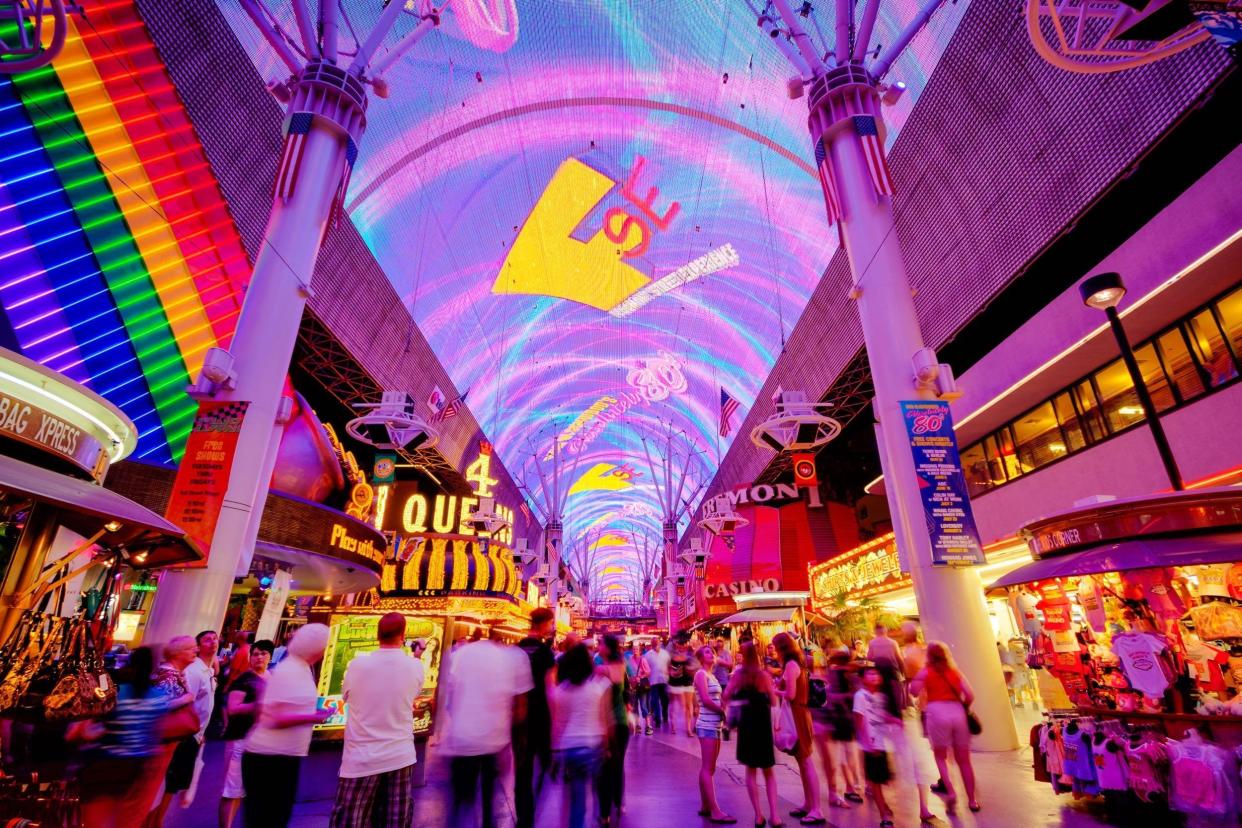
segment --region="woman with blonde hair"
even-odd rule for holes
[[[976,782],[970,755],[970,731],[966,714],[975,696],[965,678],[953,664],[947,646],[940,642],[929,642],[926,651],[926,664],[910,683],[910,694],[920,696],[923,702],[927,734],[946,793],[946,809],[952,814],[956,804],[956,794],[948,772],[948,755],[951,750],[961,775],[971,812],[978,812],[981,808],[976,796]]]
[[[800,647],[788,632],[780,632],[772,640],[782,666],[781,674],[778,680],[778,694],[789,707],[796,731],[797,740],[790,752],[797,761],[804,791],[804,805],[789,812],[804,825],[825,825],[827,821],[821,810],[818,778],[812,758],[813,743],[811,719],[807,703],[809,692],[809,676],[804,664]]]

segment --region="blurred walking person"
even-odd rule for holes
[[[300,628],[289,643],[285,659],[272,670],[264,689],[256,722],[246,739],[242,757],[242,784],[247,793],[242,810],[246,828],[283,828],[290,820],[296,796],[301,761],[308,754],[314,725],[327,719],[331,711],[318,709],[318,693],[312,666],[322,659],[329,637],[329,627],[318,623],[309,623]]]
[[[162,825],[165,814],[175,794],[190,787],[200,746],[198,733],[205,729],[206,723],[200,712],[205,707],[208,718],[215,697],[207,695],[208,688],[201,685],[197,675],[192,679],[187,678],[186,670],[197,660],[198,644],[191,636],[177,636],[164,646],[164,659],[153,675],[154,684],[170,698],[170,707],[174,709],[187,706],[194,710],[198,723],[197,731],[180,737],[166,754],[167,758],[164,775],[164,789],[158,800],[154,802],[146,823],[154,828]],[[190,681],[194,680],[194,690],[190,689]]]
[[[597,671],[609,684],[609,739],[598,778],[597,794],[601,824],[607,826],[613,816],[619,817],[622,812],[624,796],[624,764],[630,733],[626,700],[626,690],[628,682],[628,672],[618,639],[614,635],[606,634],[601,639],[600,655],[603,661]]]
[[[342,684],[342,697],[348,708],[338,786],[330,821],[331,828],[360,828],[367,825],[389,828],[412,828],[414,803],[412,788],[414,766],[417,760],[413,735],[415,701],[421,692],[424,676],[422,663],[412,656],[405,648],[406,618],[395,612],[384,615],[377,624],[378,649],[356,655],[349,663]]]
[[[232,678],[225,690],[224,731],[226,772],[218,813],[218,828],[231,828],[245,794],[241,769],[245,740],[255,721],[274,648],[271,641],[261,640],[250,647],[250,665],[248,670]]]
[[[648,735],[652,734],[651,717],[650,684],[651,668],[646,658],[648,649],[646,644],[642,644],[634,661],[635,671],[635,687],[634,691],[637,717],[636,734],[644,732]]]
[[[130,653],[128,663],[117,677],[117,702],[113,711],[100,720],[76,722],[69,727],[66,738],[82,745],[83,763],[78,775],[82,823],[87,828],[136,828],[143,823],[162,776],[163,747],[160,739],[161,722],[169,709],[169,697],[152,683],[154,659],[150,648],[140,647]]]
[[[879,811],[881,828],[893,826],[893,813],[885,798],[884,786],[893,780],[893,775],[886,746],[888,732],[893,726],[901,727],[900,711],[895,702],[881,690],[882,680],[880,669],[875,666],[867,666],[862,672],[862,686],[856,693],[853,704],[858,741],[863,751],[864,771],[870,794]]]
[[[695,668],[692,664],[692,653],[688,645],[679,639],[671,644],[668,671],[669,724],[671,734],[676,735],[678,728],[678,721],[680,717],[686,736],[693,736],[695,690],[693,684]]]
[[[775,706],[777,698],[773,680],[761,665],[758,650],[752,640],[741,645],[740,665],[732,674],[724,693],[724,706],[727,711],[737,705],[735,726],[737,731],[736,757],[738,762],[746,767],[745,778],[746,789],[755,813],[755,826],[762,828],[770,822],[771,828],[781,828],[783,824],[778,815],[778,793],[773,771],[775,764],[771,710]],[[764,817],[758,790],[758,774],[763,773],[768,804],[768,818]]]
[[[534,687],[530,662],[525,653],[517,647],[508,647],[487,638],[479,638],[454,648],[450,656],[443,691],[445,719],[441,751],[450,758],[452,801],[449,825],[458,828],[481,824],[483,828],[495,826],[494,798],[501,754],[509,748],[515,727],[523,726],[526,710],[527,695]],[[481,823],[473,821],[474,803],[481,798]]]
[[[926,652],[926,665],[915,677],[910,686],[911,693],[922,697],[927,737],[932,749],[946,795],[946,808],[952,814],[956,804],[956,794],[948,772],[948,754],[952,752],[964,785],[970,811],[978,812],[981,808],[976,795],[976,781],[970,754],[970,735],[966,712],[974,699],[974,694],[965,678],[953,664],[946,645],[939,642],[929,642]]]
[[[649,701],[654,727],[659,728],[665,723],[672,724],[669,720],[670,715],[668,686],[671,657],[666,647],[662,647],[660,639],[655,639],[650,650],[645,656],[650,670],[650,686]],[[651,728],[646,732],[651,733]]]
[[[548,688],[554,684],[555,656],[549,642],[555,633],[555,615],[550,609],[540,607],[531,612],[529,635],[517,644],[527,656],[533,686],[526,696],[526,715],[522,726],[515,729],[514,746],[516,828],[533,828],[536,808],[536,792],[542,788],[543,779],[551,769],[551,717],[548,699]],[[534,770],[536,760],[539,764],[538,782]]]
[[[559,682],[552,693],[553,743],[562,771],[565,788],[565,812],[569,828],[583,828],[586,821],[588,784],[598,775],[604,753],[611,738],[612,707],[608,679],[596,674],[591,655],[585,645],[580,643],[569,649],[559,661]]]
[[[812,737],[810,716],[807,706],[809,690],[809,675],[804,667],[801,650],[791,635],[785,631],[774,636],[773,643],[782,666],[781,676],[778,682],[778,693],[790,708],[796,731],[797,741],[791,752],[798,764],[804,795],[804,804],[790,813],[804,825],[825,825],[827,821],[821,812],[818,778],[812,759]]]

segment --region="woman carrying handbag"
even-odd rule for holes
[[[956,805],[956,794],[948,772],[948,755],[951,750],[962,778],[970,810],[975,813],[982,809],[976,796],[976,783],[970,752],[970,735],[981,730],[969,709],[975,696],[965,678],[953,664],[946,645],[939,642],[930,642],[927,647],[927,664],[910,683],[910,694],[922,696],[924,704],[926,735],[931,746],[946,794],[946,810],[952,814]]]
[[[779,748],[781,739],[788,739],[790,722],[796,736],[787,752],[794,756],[798,764],[804,795],[804,805],[789,812],[804,825],[826,825],[827,821],[821,810],[818,779],[812,757],[812,725],[807,703],[809,691],[809,678],[800,648],[789,633],[781,632],[772,639],[782,666],[778,686],[778,695],[782,702],[781,725],[776,734]]]

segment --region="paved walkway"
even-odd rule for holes
[[[942,801],[933,795],[931,808],[939,817],[939,828],[985,826],[1000,828],[1040,828],[1047,825],[1068,828],[1107,824],[1102,803],[1095,800],[1074,801],[1067,796],[1055,797],[1047,784],[1033,782],[1028,750],[1009,753],[974,755],[984,811],[973,815],[962,806],[957,816],[946,820]],[[709,824],[697,816],[698,742],[685,736],[635,736],[631,741],[626,763],[626,813],[620,824],[626,828],[668,827],[698,828]],[[304,764],[294,822],[295,828],[321,828],[326,827],[335,791],[340,748],[327,746],[315,750]],[[167,828],[211,828],[216,825],[216,802],[222,783],[222,745],[211,743],[196,803],[188,810],[172,809],[166,822]],[[444,826],[448,798],[447,765],[434,755],[434,748],[427,767],[427,785],[417,790],[415,825],[421,828]],[[716,782],[722,808],[739,819],[739,826],[750,826],[753,816],[745,790],[743,770],[734,760],[735,742],[724,743]],[[830,809],[827,814],[834,825],[847,828],[878,825],[879,814],[870,802],[845,809]],[[918,826],[917,801],[911,787],[899,784],[890,787],[889,803],[895,807],[897,826]],[[777,781],[781,804],[787,810],[800,804],[800,788],[795,764],[780,754]],[[544,794],[538,816],[539,828],[561,828],[561,788],[553,784]],[[512,827],[512,805],[507,795],[496,805],[503,816],[499,828]],[[785,824],[793,827],[797,822],[786,815]],[[1111,824],[1128,824],[1117,819]]]

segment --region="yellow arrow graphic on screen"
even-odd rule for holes
[[[651,281],[645,274],[622,261],[619,246],[606,238],[601,227],[585,242],[572,238],[571,233],[615,185],[615,181],[574,158],[570,158],[561,164],[527,218],[502,265],[492,288],[495,294],[515,293],[553,296],[608,310]]]

